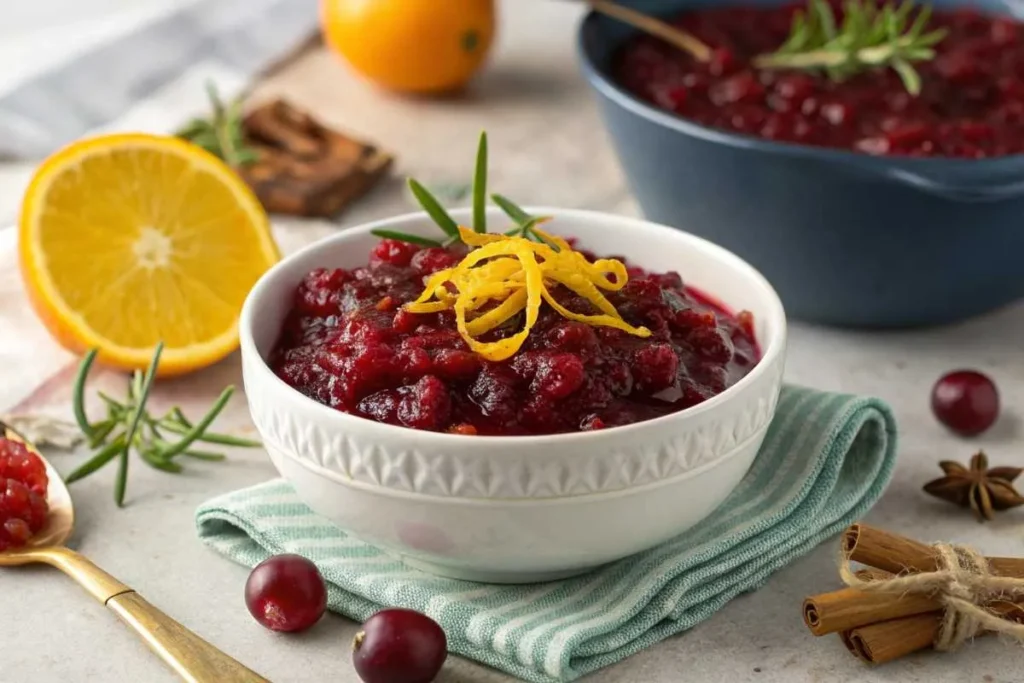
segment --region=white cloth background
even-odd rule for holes
[[[0,156],[28,159],[41,159],[57,147],[83,135],[115,126],[147,131],[165,131],[205,105],[203,83],[212,78],[227,98],[237,92],[248,80],[289,53],[317,29],[316,0],[149,0],[141,3],[124,0],[39,0],[0,11],[0,63],[6,64],[0,75]]]

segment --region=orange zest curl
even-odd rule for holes
[[[460,239],[474,249],[456,266],[433,274],[426,281],[424,291],[417,300],[403,307],[411,313],[431,313],[454,309],[459,333],[473,351],[491,361],[505,360],[515,354],[526,340],[538,317],[541,301],[545,302],[565,318],[596,326],[612,327],[639,337],[648,337],[652,333],[647,328],[630,326],[601,291],[619,291],[628,281],[626,266],[615,259],[602,259],[591,263],[563,239],[534,228],[542,243],[521,237],[478,233],[459,226]],[[572,312],[557,302],[547,289],[550,283],[559,284],[591,302],[601,313],[589,315]],[[482,342],[476,339],[525,310],[525,322],[522,330],[510,337],[493,342]],[[485,311],[480,311],[491,302],[498,302]]]

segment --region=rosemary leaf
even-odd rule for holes
[[[926,32],[932,9],[926,5],[916,11],[912,0],[905,0],[897,6],[889,3],[879,7],[874,0],[846,0],[842,24],[837,28],[834,14],[827,0],[809,0],[806,9],[795,14],[788,37],[775,52],[754,57],[754,65],[760,68],[795,69],[824,72],[830,78],[839,81],[871,68],[891,68],[897,73],[909,94],[918,95],[923,83],[912,62],[927,61],[936,56],[931,48],[945,37],[946,31],[942,29]]]
[[[146,463],[155,468],[162,471],[174,474],[180,474],[183,470],[182,466],[170,460],[163,458],[157,453],[149,449],[143,448],[138,451],[140,456]]]
[[[533,217],[523,209],[509,199],[499,194],[493,194],[491,197],[492,201],[517,224],[521,224],[531,219]]]
[[[439,247],[443,246],[442,242],[432,239],[400,232],[382,229],[371,230],[371,234],[386,239],[392,239],[412,244],[429,247]]]
[[[919,93],[922,85],[920,75],[911,63],[902,59],[897,59],[892,64],[892,68],[896,71],[908,92],[914,94]]]
[[[486,193],[488,157],[488,145],[486,132],[481,132],[479,140],[473,186],[473,230],[478,233],[486,233],[486,209],[487,197]]]
[[[75,420],[85,436],[90,438],[93,434],[94,430],[87,417],[84,406],[84,391],[86,379],[98,353],[98,349],[93,349],[88,352],[80,363],[76,376],[72,393],[73,399],[73,411]]]
[[[409,178],[408,183],[410,190],[420,205],[437,225],[450,237],[458,238],[459,234],[457,224],[428,190],[416,180]]]
[[[198,422],[176,443],[169,448],[161,451],[160,455],[165,458],[170,458],[187,449],[193,442],[202,437],[205,430],[216,418],[227,403],[234,391],[234,386],[229,386],[224,390],[204,417]]]
[[[263,445],[260,441],[224,434],[204,432],[196,441],[221,445],[241,447],[257,447]],[[160,426],[170,432],[180,435],[186,435],[191,431],[192,427],[185,427],[176,423],[161,422]]]
[[[185,456],[205,461],[216,462],[225,460],[226,456],[220,453],[216,453],[194,450],[184,450],[181,454]]]
[[[141,373],[135,372],[133,379],[134,408],[125,435],[125,446],[120,456],[114,496],[118,507],[123,507],[127,481],[130,449],[135,443],[136,430],[145,411],[145,407],[157,370],[164,345],[162,341],[157,343],[152,359],[144,377],[140,380]],[[147,450],[143,448],[140,453]]]
[[[98,470],[115,458],[124,449],[126,442],[125,435],[121,433],[85,463],[76,469],[65,478],[65,483],[70,484],[84,478]]]
[[[109,419],[94,426],[94,432],[88,439],[90,448],[96,448],[103,443],[115,428],[119,425],[119,421],[113,419]]]

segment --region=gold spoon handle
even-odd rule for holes
[[[146,641],[147,645],[186,681],[193,683],[270,683],[268,681],[219,650],[152,605],[136,592],[132,591],[112,597],[106,605]]]
[[[186,681],[196,683],[271,683],[222,652],[149,603],[133,590],[105,572],[82,555],[62,546],[35,550],[36,558],[58,568],[74,579],[92,595],[118,615],[122,621],[135,630],[145,641],[149,647]]]

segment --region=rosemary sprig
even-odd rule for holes
[[[486,194],[488,163],[488,149],[486,132],[482,132],[479,139],[474,176],[473,189],[473,230],[478,233],[486,233]]]
[[[930,6],[922,6],[915,14],[914,0],[906,0],[898,6],[888,3],[878,8],[874,0],[848,0],[844,5],[844,18],[839,26],[827,0],[808,0],[808,7],[794,16],[789,37],[777,51],[754,58],[754,65],[759,68],[776,68],[821,71],[834,80],[841,81],[868,68],[888,67],[896,71],[908,92],[915,96],[921,92],[921,78],[912,63],[932,59],[936,55],[933,47],[946,36],[946,29],[926,30],[931,14]]]
[[[419,182],[410,178],[407,183],[413,195],[421,206],[448,238],[443,241],[397,231],[382,229],[372,230],[373,235],[386,239],[392,239],[426,247],[442,247],[460,241],[457,222],[449,215],[436,197]],[[473,180],[472,210],[474,232],[486,233],[488,142],[484,131],[479,138]],[[493,193],[490,198],[516,225],[502,234],[510,236],[521,236],[539,242],[543,241],[533,228],[548,218],[531,215],[505,196]]]
[[[69,484],[84,478],[116,459],[119,463],[114,492],[115,501],[119,507],[124,505],[131,451],[135,450],[143,461],[156,469],[170,473],[180,473],[183,468],[173,459],[179,455],[210,461],[224,460],[224,455],[189,449],[195,441],[242,447],[254,447],[262,445],[257,441],[207,431],[233,394],[234,387],[227,387],[203,417],[193,425],[176,406],[160,418],[152,416],[146,407],[163,349],[162,341],[155,348],[153,357],[145,373],[136,370],[129,383],[126,399],[123,403],[99,391],[99,396],[108,409],[106,418],[95,423],[88,420],[84,405],[85,384],[98,351],[91,350],[81,361],[73,390],[73,411],[77,422],[89,441],[90,448],[99,450],[65,479]],[[162,437],[165,432],[182,436],[177,442],[169,442]]]
[[[239,97],[226,106],[222,100],[213,82],[207,84],[207,91],[212,115],[208,118],[195,118],[174,134],[192,143],[219,157],[232,167],[245,166],[258,160],[258,154],[246,145],[242,122],[242,113],[243,97]]]

